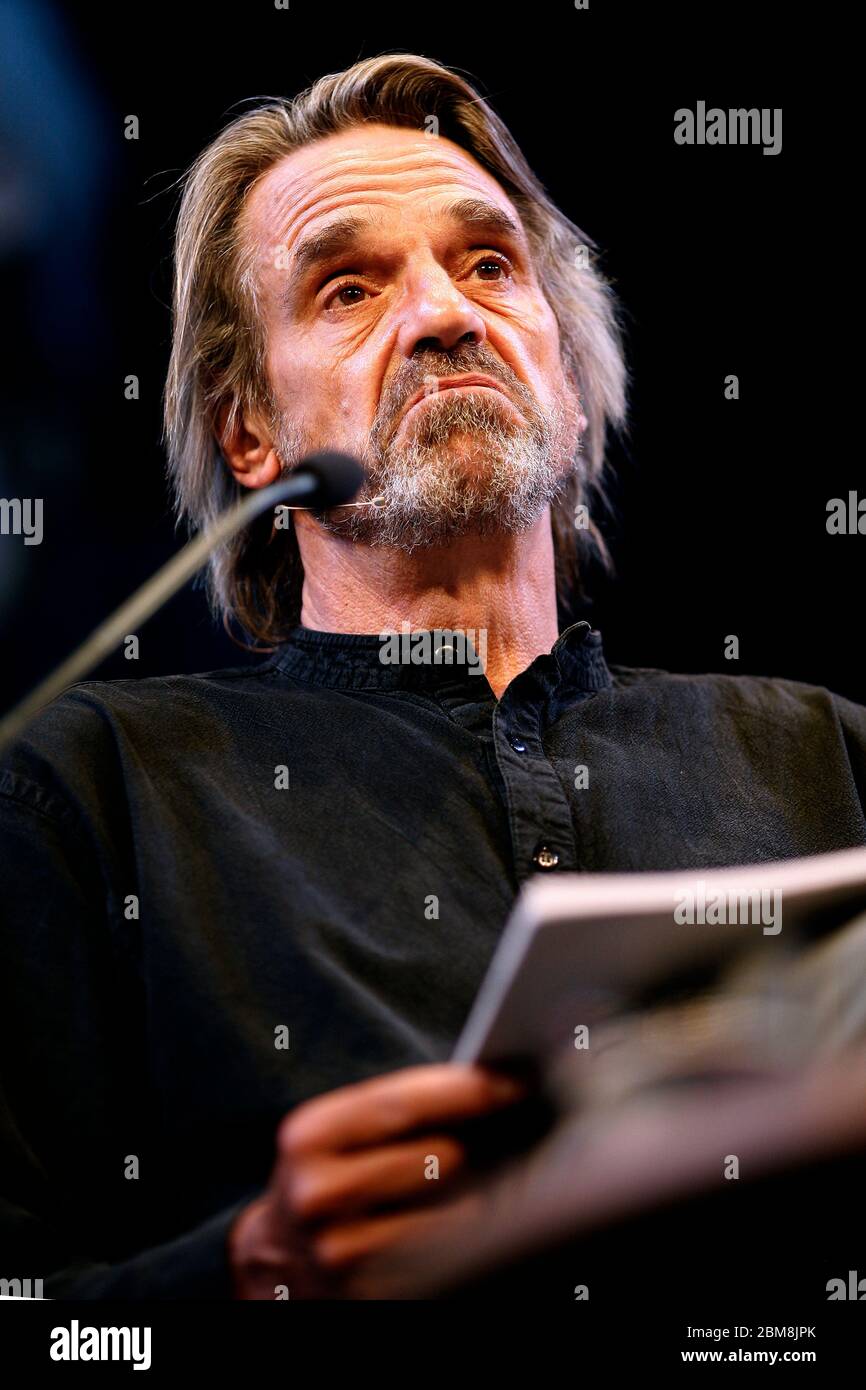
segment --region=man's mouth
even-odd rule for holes
[[[416,407],[431,397],[435,397],[447,390],[484,389],[494,390],[503,395],[510,401],[510,397],[500,382],[489,376],[474,374],[468,374],[463,376],[438,379],[436,389],[422,389],[412,396],[406,406],[403,413],[403,419]]]

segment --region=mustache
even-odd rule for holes
[[[401,367],[383,392],[370,435],[376,440],[387,441],[396,428],[408,401],[422,388],[429,377],[441,378],[476,372],[485,374],[498,381],[517,399],[534,406],[534,398],[511,370],[506,368],[498,358],[486,352],[467,348],[459,353],[439,352],[428,352],[421,358],[412,358]]]

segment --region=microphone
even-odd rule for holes
[[[13,741],[43,707],[69,686],[78,682],[129,634],[135,631],[173,596],[203,565],[212,551],[271,507],[295,501],[304,509],[321,512],[350,503],[367,478],[362,466],[354,457],[334,451],[325,451],[303,458],[287,477],[268,487],[257,491],[223,512],[158,571],[88,637],[80,647],[0,721],[0,752]]]
[[[284,498],[275,498],[275,505],[289,497],[308,498],[302,505],[308,509],[322,512],[349,502],[361,488],[366,479],[365,473],[357,458],[340,452],[327,450],[306,457],[292,470],[291,474],[263,492],[266,498],[280,489],[292,489]],[[268,499],[254,514],[259,514],[272,504]]]

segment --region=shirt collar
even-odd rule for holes
[[[411,629],[401,650],[402,655],[422,650],[419,632],[428,634],[427,661],[383,660],[387,645],[381,634],[351,634],[321,631],[296,625],[270,661],[272,665],[290,677],[331,688],[386,691],[395,690],[433,691],[459,686],[478,699],[494,697],[485,676],[471,669],[477,664],[471,649],[466,660],[429,660],[429,654],[449,645],[449,637],[440,630]],[[612,678],[603,653],[601,633],[583,619],[570,625],[560,634],[549,653],[539,655],[516,680],[531,673],[558,687],[591,694],[612,686]]]

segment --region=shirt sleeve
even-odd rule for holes
[[[73,1300],[122,1299],[134,1300],[232,1299],[233,1289],[226,1249],[229,1228],[250,1199],[245,1198],[179,1237],[113,1264],[66,1256],[61,1261],[61,1267],[39,1276],[25,1275],[20,1277],[41,1278],[44,1297],[48,1299]],[[0,1198],[0,1229],[5,1250],[8,1230],[24,1222],[31,1226],[36,1219],[33,1213],[25,1213],[4,1198]]]
[[[131,1190],[148,1184],[123,1179],[123,1158],[130,1131],[122,1117],[134,1113],[141,1089],[135,1028],[124,1016],[130,1001],[122,987],[123,955],[106,904],[108,870],[90,837],[55,788],[22,772],[20,765],[0,771],[0,1169],[0,1245],[4,1279],[41,1280],[44,1297],[58,1299],[216,1299],[233,1297],[226,1242],[230,1225],[255,1192],[211,1215],[181,1234],[158,1230],[159,1193]],[[153,1230],[154,1244],[141,1235]]]

